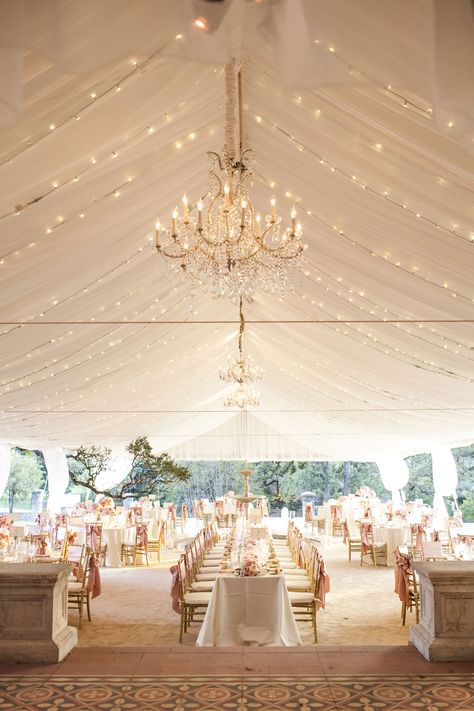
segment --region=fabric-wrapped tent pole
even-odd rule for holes
[[[69,471],[66,456],[64,450],[60,447],[49,448],[43,450],[43,455],[48,475],[48,488],[49,492],[48,507],[49,511],[60,511],[61,505],[61,500],[66,491],[69,481]]]
[[[10,473],[11,461],[11,449],[9,445],[4,444],[0,444],[0,497],[2,497],[5,491],[8,481]]]
[[[382,482],[386,489],[391,492],[393,507],[395,510],[402,502],[400,491],[408,482],[409,476],[408,467],[404,459],[400,458],[392,458],[384,460],[378,460],[376,463],[379,469]]]
[[[433,522],[436,528],[444,528],[446,520],[449,516],[443,497],[448,496],[455,498],[455,494],[458,481],[457,471],[455,461],[451,451],[449,448],[441,446],[431,451],[434,492],[433,507],[434,511]]]

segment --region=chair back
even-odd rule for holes
[[[361,545],[363,553],[370,551],[373,547],[373,526],[371,521],[364,521],[360,523],[360,529]]]
[[[414,558],[421,555],[422,547],[423,542],[426,540],[426,535],[425,526],[418,524],[412,524],[410,527],[411,547],[411,554]]]
[[[136,531],[135,544],[137,548],[147,551],[148,549],[148,523],[137,523],[136,527]]]
[[[68,546],[67,550],[67,554],[66,561],[73,565],[73,572],[78,580],[82,580],[84,573],[85,563],[86,545],[84,544],[82,545],[72,545]]]
[[[90,551],[95,552],[99,552],[101,547],[102,539],[102,523],[89,523],[85,525],[86,537],[86,544]]]
[[[187,581],[186,570],[185,557],[183,553],[180,557],[178,561],[178,576],[180,587],[180,599],[184,601],[184,596],[186,592],[186,579]]]
[[[400,552],[398,546],[395,552],[395,592],[399,595],[399,599],[403,602],[408,603],[409,601],[411,592],[416,593],[417,591],[417,583],[413,565],[413,559],[411,555]]]

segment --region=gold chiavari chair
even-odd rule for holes
[[[83,612],[83,607],[86,606],[88,620],[91,622],[89,581],[90,577],[92,560],[96,553],[87,554],[83,573],[82,580],[68,582],[68,609],[78,609],[79,615],[79,628],[82,628]]]
[[[187,587],[187,577],[185,561],[185,556],[181,555],[178,564],[178,573],[180,585],[180,599],[181,619],[179,640],[182,644],[184,634],[188,631],[190,624],[194,621],[202,622],[210,600],[211,592],[191,592]]]
[[[86,543],[86,549],[88,554],[95,552],[100,566],[103,565],[105,566],[107,550],[107,544],[102,544],[103,531],[101,523],[97,522],[98,523],[89,523],[85,525],[86,537],[85,535]]]
[[[395,589],[401,601],[401,611],[402,625],[406,625],[406,612],[415,609],[416,623],[419,624],[420,600],[417,577],[413,567],[413,560],[411,555],[403,553],[397,548],[395,556]]]
[[[317,641],[317,621],[316,617],[317,613],[318,584],[319,576],[319,570],[322,560],[320,557],[315,563],[311,576],[310,590],[305,592],[293,591],[289,591],[291,605],[296,622],[303,621],[301,622],[311,621],[315,644]]]
[[[161,559],[162,535],[162,528],[164,524],[161,520],[158,525],[157,537],[156,539],[148,538],[148,554],[157,554],[157,559],[160,563]]]
[[[121,549],[121,558],[122,564],[136,566],[138,562],[143,562],[145,558],[146,565],[149,566],[148,551],[148,527],[146,523],[140,523],[136,525],[135,542],[132,544],[127,544],[123,543]]]
[[[361,553],[362,542],[360,537],[352,537],[350,531],[347,521],[346,519],[343,523],[344,543],[346,543],[348,547],[348,560],[350,564],[353,553]]]
[[[421,525],[417,524],[412,524],[410,527],[410,553],[413,560],[422,560],[422,544],[426,539],[426,534],[425,527]]]
[[[360,524],[361,540],[361,551],[360,562],[361,566],[366,561],[365,558],[369,558],[369,560],[373,562],[374,566],[387,564],[387,543],[379,544],[374,542],[373,533],[373,524],[370,522],[363,522]]]

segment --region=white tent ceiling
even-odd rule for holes
[[[226,0],[221,3],[198,0],[17,1],[0,4],[0,294],[0,436],[3,442],[33,447],[98,443],[119,446],[144,433],[155,446],[185,457],[375,459],[382,454],[425,452],[437,444],[458,445],[474,440],[474,221],[473,182],[474,111],[472,6],[468,0],[357,0]],[[230,301],[195,292],[171,274],[153,246],[155,218],[166,219],[184,191],[194,200],[207,191],[207,150],[220,150],[224,140],[224,64],[234,57],[243,62],[244,134],[257,155],[253,200],[264,207],[275,194],[282,214],[298,203],[307,244],[302,272],[284,297],[260,294],[244,304],[247,349],[264,371],[259,407],[250,418],[223,408],[224,386],[216,374],[236,348],[239,309]],[[191,25],[196,16],[208,16],[211,32],[202,32]]]

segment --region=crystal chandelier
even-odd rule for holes
[[[238,385],[224,398],[224,407],[237,407],[241,409],[248,407],[258,407],[259,403],[259,395],[255,390],[244,385]]]
[[[263,372],[261,368],[255,365],[250,357],[245,355],[243,351],[243,342],[245,327],[245,321],[243,311],[242,299],[241,297],[239,310],[240,320],[238,347],[239,352],[238,356],[230,359],[227,366],[219,369],[219,378],[226,382],[233,382],[242,386],[246,383],[251,383],[261,380],[263,376]]]
[[[259,403],[259,394],[252,388],[248,386],[248,383],[252,383],[262,379],[263,375],[261,368],[254,365],[252,360],[243,353],[243,343],[245,327],[245,322],[243,311],[242,297],[240,297],[239,313],[240,317],[239,339],[238,342],[239,353],[237,357],[229,360],[227,367],[220,369],[219,374],[220,379],[227,382],[232,382],[236,385],[225,398],[224,403],[224,407],[237,407],[241,409],[248,407],[258,407]]]
[[[209,289],[212,293],[229,297],[234,300],[258,291],[283,293],[292,272],[301,262],[303,249],[301,224],[297,220],[296,209],[292,207],[289,225],[285,227],[281,218],[276,212],[276,199],[272,197],[268,214],[261,214],[254,205],[249,192],[253,179],[254,153],[252,149],[242,150],[241,93],[240,73],[232,63],[226,67],[226,131],[227,141],[220,154],[209,151],[209,191],[203,199],[191,204],[183,197],[181,215],[177,207],[173,210],[170,228],[156,222],[156,248],[176,272],[180,274],[194,287]],[[239,115],[239,149],[234,146],[235,127],[232,118]],[[239,100],[237,113],[235,102],[236,94]]]

